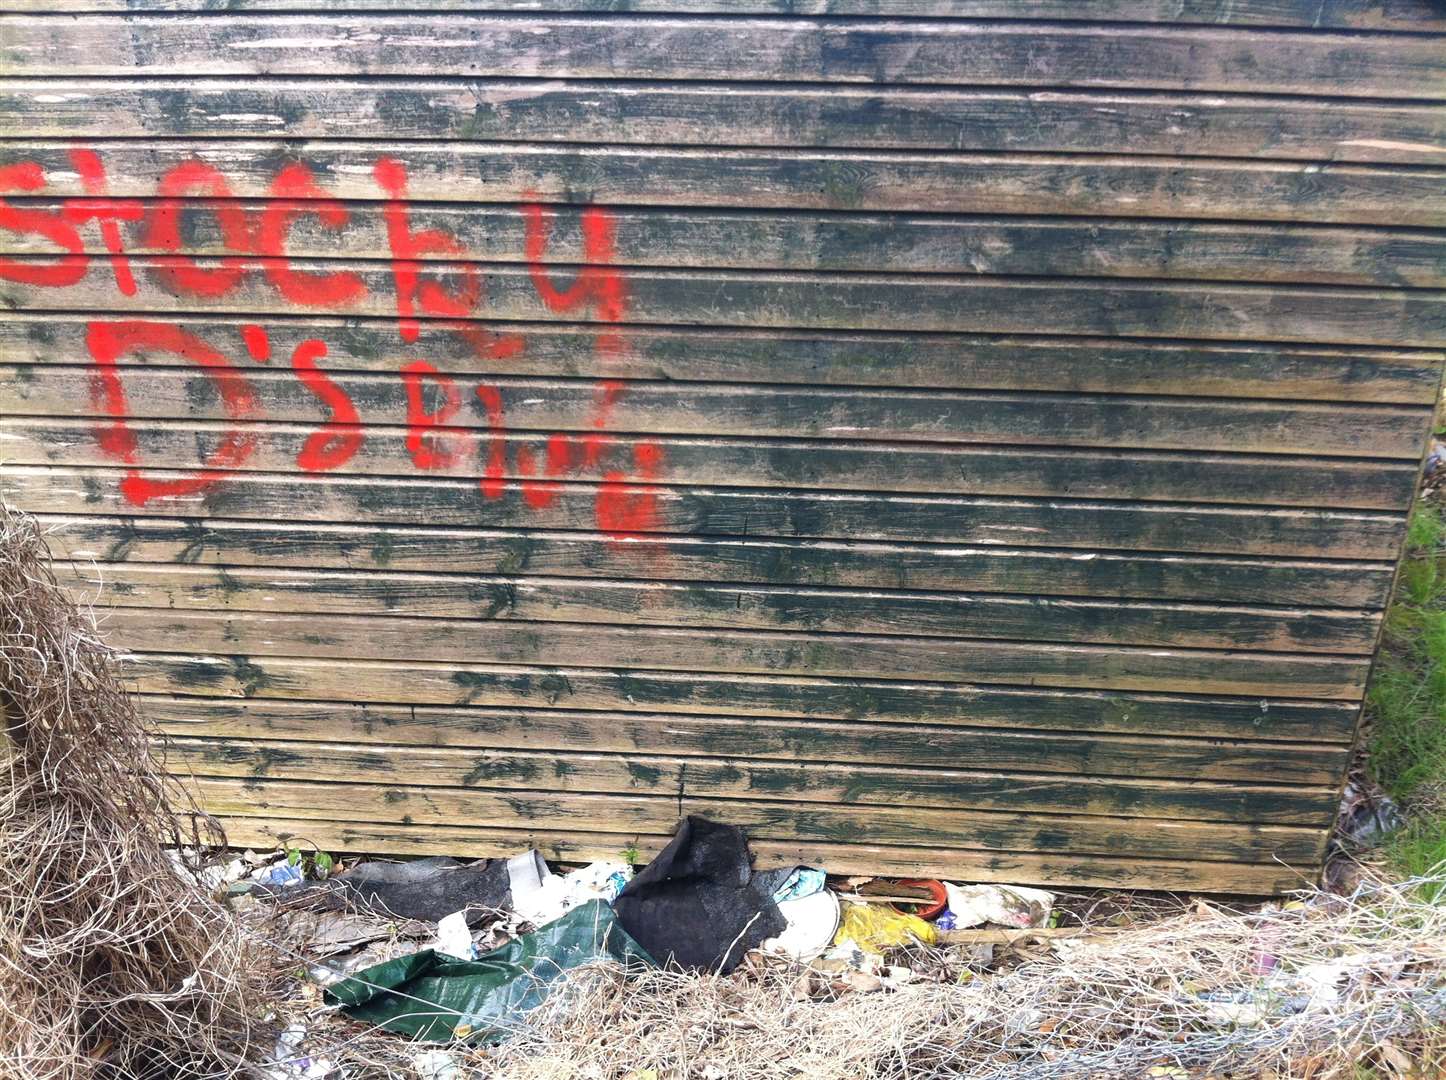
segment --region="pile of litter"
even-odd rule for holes
[[[806,973],[774,967],[750,978],[688,978],[658,969],[633,978],[602,968],[575,977],[506,1045],[500,1061],[478,1064],[478,1074],[528,1080],[555,1077],[762,1080],[781,1076],[996,1080],[1074,1080],[1081,1077],[1356,1077],[1353,1062],[1372,1061],[1384,1075],[1429,1077],[1443,1075],[1442,1023],[1446,1020],[1446,908],[1423,901],[1417,883],[1364,886],[1348,899],[1319,894],[1244,914],[1200,904],[1176,917],[1107,935],[1050,938],[1020,963],[995,975],[919,979],[891,991],[816,998]]]
[[[1446,908],[1424,900],[1421,882],[1360,884],[1350,897],[1318,892],[1242,911],[1195,901],[1161,917],[1092,926],[1048,892],[1017,887],[831,878],[811,867],[752,872],[739,830],[690,817],[661,856],[634,877],[623,863],[602,863],[554,876],[535,852],[469,867],[446,860],[360,865],[318,886],[288,887],[243,904],[290,911],[297,956],[329,952],[293,1005],[292,1025],[265,1069],[276,1080],[385,1076],[421,1080],[771,1080],[778,1077],[1045,1080],[1084,1077],[1350,1076],[1351,1063],[1366,1060],[1389,1067],[1439,1058],[1446,1015]],[[477,903],[435,921],[415,918],[449,880],[469,883]],[[384,931],[349,942],[315,921],[318,903],[331,919],[369,918]],[[378,875],[392,882],[390,915],[359,916]],[[325,908],[348,896],[352,912]]]
[[[0,504],[0,764],[0,1026],[0,1076],[40,1080],[69,1080],[102,1076],[168,1080],[225,1075],[251,1054],[268,967],[262,947],[243,943],[236,921],[189,877],[177,874],[171,854],[183,837],[170,808],[189,805],[152,756],[152,746],[88,617],[78,611],[48,572],[48,552],[34,521]],[[186,839],[193,851],[201,840],[194,817]]]

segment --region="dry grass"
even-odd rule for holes
[[[783,964],[756,965],[723,979],[656,970],[627,980],[610,965],[581,969],[497,1051],[454,1047],[452,1055],[466,1080],[937,1080],[1052,1080],[1214,1077],[1318,1080],[1403,1075],[1408,1059],[1422,1079],[1446,1074],[1446,908],[1426,899],[1422,881],[1392,883],[1370,880],[1346,898],[1318,892],[1290,905],[1243,913],[1199,904],[1182,913],[1046,950],[999,974],[910,984],[876,994],[821,992],[821,978]],[[417,1078],[412,1059],[421,1047],[313,1011],[305,1054],[343,1065],[349,1077]],[[1311,983],[1311,965],[1349,958],[1335,981]]]
[[[1322,896],[1305,907],[1243,915],[1208,909],[1126,931],[959,985],[927,984],[824,1002],[799,997],[787,975],[748,984],[657,973],[624,987],[613,974],[595,973],[510,1045],[506,1067],[498,1073],[514,1080],[614,1078],[653,1068],[659,1077],[704,1077],[737,1080],[788,1077],[895,1080],[952,1077],[976,1080],[1057,1080],[1090,1076],[1117,1078],[1144,1076],[1154,1069],[1184,1069],[1191,1075],[1346,1077],[1371,1049],[1389,1045],[1422,1053],[1431,1030],[1446,1022],[1446,907],[1425,903],[1414,886],[1375,884],[1345,902]],[[1259,969],[1266,955],[1286,972],[1345,955],[1355,958],[1330,1001],[1320,993],[1302,1007],[1286,979],[1276,991],[1261,992]],[[1254,1001],[1263,1015],[1258,1022],[1222,1023],[1202,994]]]
[[[190,806],[153,759],[148,735],[115,674],[112,655],[98,638],[94,625],[56,584],[48,568],[49,553],[33,519],[0,504],[0,699],[7,727],[0,751],[5,773],[0,803],[0,1076],[39,1080],[186,1078],[232,1076],[251,1053],[258,1006],[255,947],[243,948],[240,928],[191,877],[180,874],[167,850],[221,840],[199,816],[190,816],[186,836],[171,808]]]

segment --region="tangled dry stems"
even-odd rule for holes
[[[0,503],[0,701],[6,722],[0,749],[5,774],[0,807],[0,1076],[38,1080],[189,1078],[234,1076],[250,1053],[261,1001],[256,948],[242,946],[240,928],[192,878],[180,874],[166,848],[200,849],[223,838],[201,815],[176,816],[174,808],[191,808],[184,791],[167,778],[91,620],[57,584],[49,569],[49,550],[34,520]]]
[[[803,971],[780,964],[719,978],[656,969],[628,979],[610,965],[580,969],[496,1051],[456,1048],[451,1052],[465,1080],[965,1080],[1059,1080],[1212,1077],[1326,1080],[1357,1077],[1357,1063],[1376,1062],[1383,1077],[1409,1058],[1422,1078],[1446,1075],[1446,906],[1426,900],[1431,883],[1446,881],[1446,867],[1436,877],[1396,883],[1369,880],[1348,897],[1312,892],[1300,904],[1243,913],[1205,905],[1044,954],[1000,974],[825,1000],[802,992]],[[420,1047],[314,1012],[305,1053],[340,1065],[350,1079],[418,1077],[413,1059]],[[1263,973],[1266,968],[1290,974],[1349,957],[1329,992]],[[1220,1012],[1226,1000],[1258,1013],[1229,1022]]]

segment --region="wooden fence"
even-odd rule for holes
[[[745,824],[764,863],[798,859],[837,871],[1250,892],[1288,888],[1320,868],[1426,439],[1446,344],[1446,10],[1428,0],[549,0],[545,1],[232,0],[223,11],[180,0],[0,0],[0,490],[43,520],[81,593],[98,598],[146,710],[175,740],[169,756],[242,845],[294,837],[332,849],[493,855],[534,844],[565,860],[656,850],[684,812]]]

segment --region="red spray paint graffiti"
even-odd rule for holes
[[[135,223],[146,246],[162,251],[143,266],[173,296],[215,299],[232,294],[255,269],[288,305],[344,311],[367,297],[368,284],[353,270],[318,272],[294,269],[286,247],[297,219],[312,215],[327,231],[349,227],[350,210],[325,190],[307,165],[292,161],[277,172],[258,216],[237,199],[225,174],[205,161],[190,159],[164,173],[148,213],[140,199],[111,197],[102,160],[94,151],[76,147],[69,157],[88,197],[69,199],[60,212],[13,206],[2,196],[42,192],[47,180],[38,163],[26,162],[0,167],[0,229],[41,237],[59,250],[50,261],[0,259],[0,278],[47,288],[70,288],[86,278],[91,262],[80,230],[97,226],[118,292],[134,297],[138,287],[120,224]],[[103,452],[128,466],[120,490],[133,505],[199,493],[248,463],[267,432],[258,395],[226,351],[175,325],[150,320],[92,321],[86,341],[95,367],[92,404],[107,420],[96,428]],[[474,387],[485,428],[477,474],[480,496],[493,502],[515,489],[525,506],[544,511],[574,479],[596,481],[595,517],[599,529],[623,539],[656,529],[663,453],[653,440],[633,441],[627,467],[605,461],[617,445],[608,428],[626,383],[599,381],[592,415],[580,431],[547,434],[540,453],[523,438],[511,449],[501,388],[485,383]],[[486,292],[483,271],[456,236],[442,230],[413,228],[406,166],[384,157],[372,169],[382,202],[400,341],[411,346],[420,340],[423,322],[458,337],[482,365],[523,355],[526,336],[475,321]],[[151,480],[142,464],[118,361],[141,351],[173,354],[197,366],[214,386],[231,425],[194,472],[180,479]],[[617,238],[614,216],[601,207],[586,207],[580,215],[581,253],[569,285],[558,285],[548,259],[554,214],[535,201],[520,208],[527,276],[546,311],[603,324],[594,341],[599,357],[620,355],[627,312],[626,277],[616,264]],[[455,378],[422,357],[401,363],[396,373],[405,393],[406,450],[414,468],[428,472],[463,469],[472,438],[459,420],[465,395]],[[329,472],[351,464],[365,446],[367,427],[348,391],[321,367],[329,348],[319,336],[294,345],[289,368],[325,413],[296,455],[296,466],[306,472]],[[212,214],[227,253],[203,263],[186,251],[181,218],[187,212]],[[256,364],[270,364],[272,345],[265,327],[249,322],[238,327],[246,355]],[[427,275],[441,265],[453,280],[446,286]]]
[[[415,466],[423,471],[449,468],[457,462],[458,452],[447,445],[448,439],[463,434],[462,429],[449,423],[462,408],[461,393],[454,380],[440,372],[427,361],[417,360],[402,366],[401,373],[407,395],[407,448]],[[425,402],[426,387],[430,382],[441,395],[441,403],[429,409]]]
[[[374,177],[390,198],[384,207],[397,303],[399,333],[404,341],[416,342],[421,328],[416,315],[417,306],[428,315],[462,319],[474,312],[482,294],[482,282],[476,267],[466,261],[456,264],[463,274],[463,283],[457,292],[449,292],[435,282],[418,280],[425,265],[416,260],[425,255],[445,255],[465,258],[467,252],[454,237],[439,230],[412,231],[407,201],[407,174],[404,166],[395,160],[385,158],[376,162]]]
[[[71,201],[66,208],[67,219],[77,226],[93,220],[99,224],[102,240],[107,250],[118,290],[124,295],[134,295],[138,289],[125,250],[120,228],[120,221],[141,221],[145,210],[138,199],[114,199],[109,196],[104,168],[98,155],[93,151],[76,148],[70,151],[70,159],[91,199]]]
[[[77,284],[87,273],[90,258],[83,254],[84,244],[75,226],[63,213],[13,207],[0,197],[0,228],[15,233],[41,236],[63,250],[53,263],[38,264],[0,257],[0,278],[38,286],[61,288]],[[33,193],[42,190],[46,182],[41,166],[31,161],[0,167],[0,194]]]
[[[284,167],[271,184],[272,200],[261,215],[258,236],[259,252],[267,258],[263,271],[284,298],[296,304],[313,304],[323,307],[344,307],[354,303],[367,292],[365,284],[355,273],[341,272],[322,274],[300,273],[292,269],[285,252],[286,235],[294,219],[305,214],[315,215],[327,229],[340,230],[346,226],[350,216],[341,203],[328,197],[315,182],[311,172],[303,163],[295,162]]]
[[[174,326],[145,321],[95,322],[88,327],[87,348],[97,368],[92,387],[93,404],[112,419],[96,431],[101,448],[131,467],[121,483],[122,494],[138,506],[157,498],[194,494],[224,478],[226,471],[240,468],[255,450],[255,436],[232,429],[194,475],[177,480],[159,481],[145,477],[138,468],[136,440],[127,423],[129,410],[116,364],[122,356],[141,350],[171,353],[197,364],[213,382],[224,408],[233,421],[251,420],[259,414],[257,400],[247,380],[228,358],[201,339]]]
[[[191,160],[175,166],[162,177],[158,187],[159,198],[147,222],[146,241],[148,246],[170,253],[169,257],[155,260],[155,271],[171,290],[181,295],[216,297],[225,295],[237,286],[246,270],[246,260],[235,256],[223,257],[214,268],[201,267],[191,256],[182,254],[181,216],[184,205],[182,198],[201,190],[209,196],[201,205],[209,208],[216,218],[226,244],[234,252],[253,252],[255,247],[251,224],[244,209],[238,204],[224,175],[212,166],[198,160]]]
[[[349,395],[326,375],[317,369],[317,360],[327,355],[327,346],[320,340],[310,339],[300,343],[293,352],[291,365],[298,378],[330,411],[331,417],[320,429],[308,437],[297,457],[298,466],[304,470],[315,472],[334,470],[349,461],[361,447],[364,439],[357,410]]]

